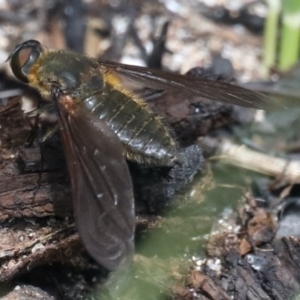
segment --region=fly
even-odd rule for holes
[[[188,95],[254,108],[273,108],[275,104],[263,95],[229,83],[189,77],[146,68],[126,65],[105,61],[99,62],[85,55],[69,51],[46,50],[38,41],[30,40],[17,46],[9,58],[12,71],[19,80],[39,90],[42,96],[53,101],[57,109],[71,183],[76,225],[85,248],[97,262],[112,271],[130,264],[134,251],[135,215],[133,189],[126,159],[142,163],[166,166],[171,166],[176,158],[176,141],[160,118],[154,114],[143,99],[127,87],[132,84],[156,90],[170,90],[184,92]]]

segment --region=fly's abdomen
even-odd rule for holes
[[[127,159],[134,160],[141,162],[153,163],[161,165],[170,165],[175,157],[176,149],[176,144],[169,132],[158,117],[144,104],[134,100],[130,95],[127,95],[116,89],[111,89],[108,93],[106,89],[84,100],[85,107],[100,119],[104,120],[108,125],[118,136],[123,143],[127,151]]]

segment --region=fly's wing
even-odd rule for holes
[[[300,88],[299,84],[300,80],[300,64],[298,64],[290,70],[284,74],[275,82],[268,81],[252,82],[245,83],[244,86],[247,88],[267,94],[271,96],[276,99],[280,103],[284,104],[288,107],[300,107]]]
[[[125,65],[107,61],[101,61],[100,64],[104,72],[115,71],[124,82],[130,82],[138,86],[159,90],[164,90],[183,91],[187,94],[201,97],[208,100],[220,101],[221,102],[259,109],[278,110],[285,108],[285,107],[270,97],[261,93],[249,90],[245,88],[225,82],[212,80],[195,78],[188,76],[165,72],[160,70],[153,69],[135,66]]]
[[[252,90],[257,91],[266,95],[268,95],[276,100],[283,105],[290,108],[295,107],[300,107],[300,89],[299,84],[295,85],[291,84],[291,82],[285,82],[284,80],[280,80],[276,82],[267,81],[255,82],[249,82],[244,84],[245,87]]]
[[[123,153],[123,147],[118,137],[108,128],[106,124],[90,115],[79,107],[70,112],[60,103],[63,97],[69,96],[61,96],[58,101],[59,116],[62,127],[62,132],[68,166],[70,174],[76,224],[83,243],[89,253],[97,262],[111,271],[115,270],[122,265],[127,266],[131,261],[134,249],[134,238],[135,222],[133,188],[129,171]]]

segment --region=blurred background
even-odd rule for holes
[[[231,60],[235,69],[243,80],[247,80],[262,77],[263,38],[264,24],[268,14],[268,9],[266,3],[259,1],[182,1],[178,0],[142,1],[81,1],[77,0],[61,1],[33,1],[25,2],[21,1],[2,1],[0,6],[1,28],[1,48],[0,59],[6,60],[8,54],[16,44],[28,39],[37,39],[49,48],[60,49],[67,48],[75,51],[84,52],[94,57],[99,57],[130,64],[143,65],[149,65],[149,60],[154,51],[164,51],[161,64],[163,68],[178,72],[183,73],[196,66],[208,66],[212,59],[213,55],[219,54]]]

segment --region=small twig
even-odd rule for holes
[[[294,184],[296,183],[300,183],[300,162],[296,160],[281,158],[276,157],[261,153],[250,149],[245,146],[235,144],[229,140],[223,140],[217,143],[212,143],[211,139],[207,138],[202,140],[201,143],[204,147],[209,148],[216,151],[217,154],[211,159],[218,159],[228,164],[254,171],[260,173],[277,178],[283,178],[286,182]]]

